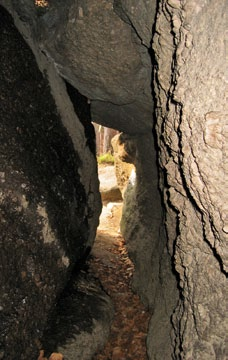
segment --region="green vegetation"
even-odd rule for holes
[[[108,153],[104,154],[103,154],[97,157],[98,164],[114,164],[114,156],[112,154]]]

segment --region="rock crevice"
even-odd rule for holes
[[[148,358],[153,359],[175,359],[224,360],[228,355],[227,301],[228,233],[227,206],[227,113],[228,75],[227,4],[224,0],[197,2],[193,0],[152,0],[64,1],[48,1],[48,6],[42,9],[29,0],[0,0],[1,24],[1,117],[1,168],[0,172],[2,223],[1,300],[0,309],[2,338],[1,343],[8,360],[15,359],[15,342],[21,360],[31,358],[36,339],[43,331],[51,305],[63,288],[74,265],[93,244],[101,208],[93,130],[90,120],[123,132],[126,145],[135,149],[130,157],[136,171],[124,194],[124,212],[121,225],[130,255],[135,265],[133,286],[150,309],[151,318],[147,341]],[[31,316],[35,301],[37,308],[37,316]],[[24,345],[20,339],[18,328],[23,335]],[[43,320],[38,317],[44,307]],[[22,314],[26,314],[27,322],[25,326]],[[18,32],[23,35],[33,54]],[[13,15],[14,24],[6,10]]]

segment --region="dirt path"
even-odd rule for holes
[[[103,211],[100,220],[100,225],[98,229],[95,245],[92,253],[92,257],[89,262],[90,271],[99,278],[105,290],[111,297],[115,307],[115,316],[111,327],[111,331],[108,342],[102,352],[96,355],[92,360],[147,360],[145,343],[149,318],[149,314],[141,303],[138,296],[132,292],[130,285],[133,269],[133,265],[127,255],[124,240],[118,231],[122,208],[122,203],[115,203],[111,209],[110,202],[108,207],[103,207]]]

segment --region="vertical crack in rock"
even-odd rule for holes
[[[227,67],[224,55],[224,45],[221,40],[227,23],[227,5],[222,1],[214,5],[208,2],[196,5],[189,1],[185,2],[169,0],[162,0],[160,4],[153,43],[157,65],[154,74],[156,96],[158,101],[157,113],[157,128],[161,167],[165,172],[165,179],[161,184],[166,205],[166,223],[169,241],[169,248],[174,248],[174,264],[178,275],[180,290],[180,300],[172,318],[174,329],[173,345],[175,358],[214,359],[222,359],[228,356],[227,342],[227,236],[223,230],[226,211],[226,196],[224,174],[227,173],[226,164],[223,160],[226,150],[226,134],[227,114],[226,87],[224,76]],[[218,62],[213,61],[220,54]]]
[[[53,98],[45,81],[30,63],[31,57],[20,40],[11,42],[19,52],[15,57],[6,55],[4,42],[13,28],[3,27],[0,37],[2,42],[2,79],[8,84],[7,97],[5,91],[0,94],[3,117],[1,134],[2,160],[9,167],[0,169],[0,182],[4,190],[0,195],[4,216],[1,225],[8,234],[4,241],[4,255],[1,266],[14,270],[11,277],[1,272],[3,285],[9,277],[15,292],[3,286],[1,309],[3,338],[10,328],[7,346],[14,360],[13,334],[22,334],[27,353],[23,353],[21,338],[16,341],[22,359],[28,359],[35,346],[35,340],[43,330],[48,310],[64,283],[76,259],[93,245],[101,205],[99,195],[92,126],[87,122],[88,110],[84,96],[91,101],[91,112],[93,121],[125,132],[135,143],[136,182],[131,185],[125,200],[126,211],[122,222],[131,255],[136,265],[134,286],[151,309],[152,314],[147,341],[148,356],[152,359],[223,359],[228,357],[227,280],[228,257],[227,174],[227,96],[228,92],[227,41],[227,3],[223,0],[198,2],[194,0],[160,0],[157,5],[157,15],[153,39],[154,83],[156,128],[160,173],[159,179],[165,206],[166,238],[162,224],[163,216],[157,185],[158,178],[152,132],[151,63],[147,50],[150,46],[152,24],[156,5],[154,1],[136,0],[114,0],[57,1],[41,11],[30,0],[0,1],[13,15],[16,25],[32,49],[39,67],[48,79]],[[44,308],[43,320],[31,312],[36,299],[37,312]],[[17,323],[23,314],[33,321],[25,326]],[[22,62],[19,55],[22,51],[26,55]],[[77,250],[72,250],[75,244],[74,235],[77,240]],[[7,188],[10,180],[14,190]],[[31,86],[31,81],[36,84],[35,91]],[[7,109],[6,97],[11,100]],[[51,272],[45,273],[46,267],[51,268]],[[16,50],[10,46],[11,55]],[[15,158],[20,166],[15,168]],[[31,101],[35,93],[35,104]],[[23,110],[19,105],[23,99]],[[41,262],[36,261],[40,254]]]

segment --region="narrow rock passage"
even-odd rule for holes
[[[140,301],[138,296],[132,292],[130,284],[133,271],[133,265],[128,257],[124,240],[118,231],[122,208],[122,203],[114,203],[110,209],[111,202],[108,206],[104,206],[100,220],[100,225],[98,229],[95,245],[89,263],[89,268],[92,273],[99,278],[105,290],[112,299],[115,309],[115,314],[108,342],[103,350],[95,355],[93,360],[147,360],[145,339],[146,338],[149,318],[149,314]]]

